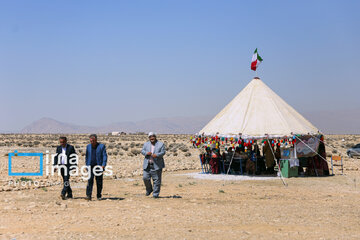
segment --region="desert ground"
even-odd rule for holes
[[[163,181],[160,199],[146,198],[141,176],[142,157],[139,153],[143,144],[148,138],[144,135],[108,136],[100,135],[98,140],[106,145],[109,156],[108,164],[113,166],[113,175],[104,178],[103,200],[85,201],[86,181],[78,177],[70,178],[75,199],[60,200],[61,176],[18,177],[8,177],[8,153],[17,150],[21,152],[54,152],[57,145],[59,135],[3,134],[0,138],[0,214],[0,239],[152,239],[156,238],[171,239],[336,239],[360,239],[360,188],[359,159],[346,157],[346,149],[360,142],[360,135],[329,135],[324,139],[328,145],[327,151],[329,163],[331,154],[342,154],[344,161],[344,176],[335,168],[335,176],[325,177],[303,177],[286,179],[288,186],[284,186],[278,178],[273,178],[258,180],[216,180],[192,178],[200,169],[197,149],[192,148],[188,135],[159,135],[159,140],[164,141],[168,150],[165,156],[166,168],[163,174]],[[88,143],[88,135],[68,135],[69,143],[73,145],[81,156],[79,165],[83,165],[85,147]],[[35,170],[39,167],[30,159],[24,160],[19,157],[14,160],[13,171],[17,168]],[[8,184],[21,180],[25,185]]]

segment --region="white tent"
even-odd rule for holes
[[[318,134],[318,129],[314,126],[280,97],[258,78],[254,78],[230,103],[207,124],[199,133],[206,135],[230,135],[232,136],[241,134],[243,138],[250,137],[263,137],[267,135],[270,137],[277,137],[290,136],[294,134]]]

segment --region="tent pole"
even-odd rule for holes
[[[227,176],[231,167],[231,163],[232,164],[235,152],[235,150],[234,148],[233,154],[231,159],[230,164],[227,171]]]
[[[280,167],[277,161],[274,153],[270,144],[271,144],[267,136],[267,140],[269,144],[269,146],[273,155],[275,162],[279,170],[280,174],[280,178],[282,181],[284,185],[284,186],[288,186],[284,179],[283,178]]]
[[[229,171],[230,170],[233,159],[234,158],[235,150],[234,151],[230,162],[226,175],[228,175]],[[225,180],[226,182],[225,178],[224,181],[223,186],[225,186]],[[224,169],[225,171],[225,168]]]

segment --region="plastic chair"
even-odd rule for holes
[[[335,166],[339,166],[341,167],[342,175],[343,173],[343,161],[341,156],[337,155],[332,155],[331,158],[331,163],[332,175],[334,175],[334,172],[333,167]],[[338,163],[339,162],[341,163]]]

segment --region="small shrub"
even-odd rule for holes
[[[21,177],[20,180],[20,181],[29,182],[27,181],[32,182],[34,181],[30,178],[25,177]]]
[[[135,156],[141,153],[141,151],[137,149],[131,149],[131,153],[135,155]]]
[[[353,147],[355,145],[353,144],[348,143],[347,145],[346,143],[346,147],[349,148]]]

